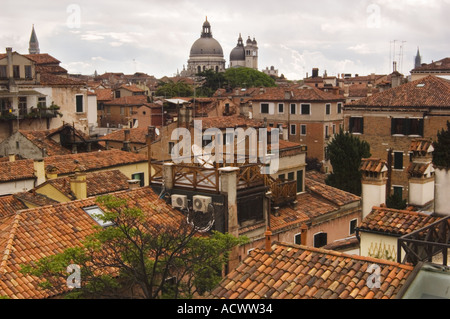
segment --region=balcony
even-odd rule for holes
[[[6,122],[9,121],[29,119],[55,118],[60,115],[59,108],[32,108],[28,109],[24,108],[20,108],[17,110],[2,110],[0,114],[0,121]]]
[[[417,230],[398,239],[397,260],[399,262],[409,263],[416,265],[421,262],[429,262],[438,263],[448,267],[448,253],[450,249],[450,215],[438,221],[423,228]],[[402,248],[405,252],[402,261]]]

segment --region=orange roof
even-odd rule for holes
[[[382,207],[374,207],[372,211],[362,222],[358,227],[361,231],[376,232],[399,237],[424,227],[439,220],[439,217],[433,217],[424,213],[402,210],[398,210]]]
[[[147,103],[147,99],[148,97],[144,95],[138,95],[134,96],[127,96],[119,98],[114,99],[110,101],[105,102],[105,105],[134,106],[139,106],[143,104]]]
[[[353,102],[346,105],[347,108],[358,107],[375,107],[386,108],[401,107],[418,108],[429,107],[450,108],[450,81],[433,76],[428,76],[421,79],[389,89],[365,98]]]
[[[7,195],[9,196],[4,196],[0,197],[0,219],[9,216],[14,215],[16,211],[26,209],[27,207],[25,204],[12,195]]]
[[[144,128],[131,128],[133,129],[128,129],[130,132],[130,142],[135,143],[139,143],[146,144],[146,140],[148,132],[148,129]],[[123,130],[118,130],[106,135],[99,138],[101,140],[107,140],[112,141],[123,142],[125,139],[125,129],[121,129]]]
[[[433,145],[433,141],[428,139],[416,139],[418,140],[413,140],[411,143],[409,151],[416,152],[423,152],[427,153],[431,150]]]
[[[13,299],[34,299],[51,297],[65,291],[52,291],[44,290],[38,287],[41,279],[29,275],[25,275],[20,272],[22,265],[37,261],[42,258],[63,252],[67,248],[80,246],[83,240],[88,236],[94,233],[94,226],[99,226],[88,214],[84,212],[83,208],[97,205],[104,209],[106,209],[96,202],[96,198],[89,199],[20,211],[15,215],[1,220],[0,225],[0,296],[6,296]],[[162,200],[149,188],[141,188],[133,190],[125,191],[112,194],[127,201],[129,207],[138,207],[144,212],[151,223],[166,225],[178,225],[183,218],[182,214],[168,205]]]
[[[363,299],[394,299],[413,271],[414,267],[379,259],[346,254],[334,251],[283,243],[273,243],[272,252],[268,253],[261,249],[254,249],[249,255],[237,268],[230,272],[212,292],[209,297],[216,299]],[[374,264],[380,267],[380,288],[370,288],[368,284],[370,274],[368,269]]]

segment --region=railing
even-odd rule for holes
[[[247,162],[243,164],[233,164],[230,166],[238,167],[237,182],[236,186],[238,190],[247,189],[262,186],[268,186],[272,194],[272,201],[273,205],[280,206],[295,200],[297,195],[297,183],[295,180],[291,181],[276,180],[269,175],[262,174],[261,171],[262,164],[252,164]],[[219,168],[227,166],[225,164],[191,163],[186,163],[182,164],[173,164],[172,177],[174,187],[187,188],[194,190],[212,191],[213,192],[220,193],[220,177]],[[150,182],[153,184],[163,184],[163,161],[151,162],[151,173]]]
[[[33,108],[29,109],[21,108],[18,111],[19,115],[17,115],[17,109],[16,112],[11,112],[8,110],[3,110],[0,115],[0,120],[6,121],[11,120],[33,119],[46,118],[52,118],[56,117],[58,113],[58,109],[42,108]]]
[[[432,262],[433,257],[442,252],[442,264],[446,266],[448,265],[448,252],[450,248],[450,216],[448,216],[423,228],[401,237],[398,239],[397,260],[399,262],[406,262],[415,265],[419,262],[424,261]],[[405,253],[402,261],[402,248]]]

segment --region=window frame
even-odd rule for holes
[[[78,95],[75,95],[75,104],[76,108],[75,110],[77,114],[81,114],[85,112],[84,103],[84,95],[80,94],[76,94]],[[80,104],[78,103],[81,103],[81,112],[80,109]]]
[[[269,103],[261,103],[260,106],[260,113],[263,114],[269,114],[270,110],[270,108]],[[266,106],[267,108],[267,112],[264,112],[263,109],[264,106],[264,110]]]
[[[309,103],[302,103],[300,106],[300,114],[303,115],[312,115],[312,113],[311,104]],[[308,107],[308,113],[305,113],[304,111],[304,107]]]

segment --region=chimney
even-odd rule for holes
[[[272,233],[269,227],[265,233],[265,252],[267,253],[271,253],[272,251],[272,241],[271,239]]]
[[[386,187],[388,167],[386,161],[379,159],[371,158],[371,159],[362,159],[360,169],[362,173],[362,218],[364,219],[372,210],[373,206],[380,206],[386,202]]]
[[[307,234],[308,228],[306,224],[302,224],[301,227],[301,245],[306,246],[307,246]]]
[[[140,187],[140,180],[135,179],[133,180],[129,180],[127,181],[129,186],[129,189],[132,190]]]
[[[319,76],[319,69],[317,68],[313,68],[312,71],[312,77],[315,78]]]
[[[431,208],[430,207],[435,197],[434,195],[435,191],[435,170],[432,163],[432,154],[434,150],[431,140],[423,139],[420,139],[411,141],[410,151],[412,154],[412,160],[407,170],[409,187],[408,198],[408,202],[410,205],[417,206],[423,209]]]
[[[236,188],[237,182],[237,175],[240,169],[236,167],[222,167],[224,168],[219,168],[221,192],[221,194],[225,195],[227,199],[227,209],[226,216],[227,232],[237,238],[239,237],[239,228],[237,212],[237,192]],[[239,263],[239,247],[237,246],[232,249],[230,253],[229,258],[228,268],[233,269],[237,267]]]
[[[87,193],[87,189],[86,174],[81,168],[77,168],[77,170],[74,174],[70,176],[70,187],[76,198],[77,199],[85,199],[88,197]]]
[[[11,93],[14,92],[18,92],[18,88],[16,84],[14,79],[13,64],[12,48],[11,47],[7,47],[6,49],[7,55],[7,75],[9,83],[8,84],[8,88]]]
[[[11,162],[15,162],[16,158],[15,154],[9,154],[9,161]]]
[[[124,139],[123,144],[122,151],[130,152],[131,148],[130,147],[130,131],[129,129],[125,129],[124,132]]]
[[[54,179],[58,178],[58,168],[54,166],[50,165],[49,165],[45,168],[46,174],[46,176],[48,180]]]
[[[34,160],[34,174],[36,178],[35,186],[39,186],[40,185],[46,181],[44,164],[44,160],[42,159],[36,159],[38,160]]]

